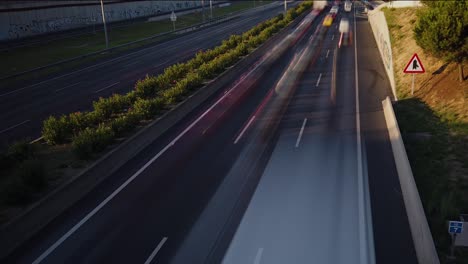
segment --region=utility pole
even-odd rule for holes
[[[203,22],[205,22],[205,15],[204,4],[204,0],[200,1],[202,2],[202,10]]]
[[[210,0],[210,19],[213,19],[213,13],[212,0]]]
[[[103,0],[100,0],[101,6],[102,19],[104,28],[105,40],[106,45],[106,49],[110,48],[109,47],[109,44],[107,32],[106,22],[105,18],[104,7]]]
[[[287,0],[284,0],[284,12],[286,15],[287,11]]]

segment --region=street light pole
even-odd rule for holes
[[[103,0],[100,0],[101,6],[102,19],[104,27],[105,41],[106,45],[106,49],[110,48],[109,47],[108,37],[107,34],[107,30],[105,17],[104,10]]]
[[[286,15],[287,9],[287,2],[288,1],[284,0],[284,11]]]
[[[200,1],[202,2],[202,8],[203,22],[205,22],[205,15],[204,4],[204,0]]]
[[[213,13],[212,0],[210,0],[210,19],[213,19]]]

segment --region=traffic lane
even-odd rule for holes
[[[366,16],[362,14],[357,16],[357,31],[358,71],[360,84],[361,118],[365,149],[367,153],[370,195],[373,215],[373,226],[377,263],[417,263],[417,260],[405,208],[387,129],[381,103],[386,96],[392,97],[392,90],[371,29]],[[361,5],[359,11],[363,12]]]
[[[317,70],[309,69],[304,75],[283,119],[279,129],[281,134],[256,191],[229,247],[223,263],[306,263],[313,259],[321,263],[361,263],[359,258],[358,211],[357,187],[355,115],[337,115],[340,126],[336,126],[330,112],[338,109],[331,107],[330,99],[329,84],[316,85]],[[297,116],[305,116],[307,122],[295,122],[296,126],[292,125],[291,119],[298,121]],[[347,97],[351,102],[353,97]],[[340,82],[339,87],[344,87]]]
[[[149,66],[145,68],[143,73],[138,69],[133,69],[130,74],[121,74],[119,70],[109,69],[104,69],[100,72],[94,72],[94,77],[87,76],[86,79],[92,81],[83,81],[83,77],[81,76],[75,80],[62,84],[61,88],[50,91],[43,90],[39,88],[32,90],[42,95],[37,97],[18,94],[18,99],[3,100],[2,105],[5,109],[0,119],[5,128],[1,127],[0,131],[7,129],[9,133],[1,133],[0,137],[5,145],[9,142],[26,137],[35,138],[39,136],[42,123],[42,120],[53,114],[59,114],[86,110],[90,109],[89,101],[93,101],[102,96],[109,96],[113,93],[125,93],[132,89],[135,81],[147,74],[157,74],[162,72],[163,68],[170,65],[191,58],[192,54],[187,54],[185,58],[177,57],[176,61],[165,58],[165,63],[153,67],[155,61],[151,60],[145,61]],[[224,33],[215,37],[215,39],[200,39],[199,46],[202,49],[211,48],[231,33]],[[253,20],[245,22],[242,26],[236,25],[231,25],[229,30],[237,30],[244,31],[249,29],[252,25],[264,20],[268,14]],[[198,48],[193,49],[192,43],[187,42],[183,43],[189,46],[179,46],[181,50],[185,50],[189,49],[195,52]],[[27,125],[14,126],[20,124],[26,120],[30,120]],[[221,31],[214,31],[210,33],[217,35]],[[163,50],[161,54],[168,54]],[[108,83],[110,78],[113,83]],[[113,76],[107,77],[110,73]],[[89,94],[85,93],[89,90]],[[52,93],[52,95],[46,93]]]
[[[6,130],[0,136],[4,145],[15,140],[26,137],[35,138],[39,137],[42,120],[53,114],[57,114],[87,110],[91,107],[88,101],[93,101],[102,96],[109,96],[113,93],[124,93],[130,91],[136,79],[143,78],[146,73],[154,74],[161,73],[164,68],[174,63],[182,61],[192,57],[192,53],[185,56],[187,57],[178,57],[176,61],[172,61],[168,58],[164,59],[165,63],[157,65],[157,67],[149,66],[148,71],[141,73],[140,69],[134,69],[130,72],[135,74],[122,74],[117,70],[110,69],[95,73],[96,77],[87,77],[84,81],[82,76],[75,80],[64,84],[50,94],[51,91],[36,89],[34,91],[41,95],[36,97],[22,94],[18,94],[19,100],[5,98],[1,105],[6,109],[0,118],[3,124],[0,131]],[[203,49],[210,47],[226,37],[218,35],[218,39],[213,40],[209,39],[203,40],[200,44]],[[240,27],[235,27],[236,30],[246,30],[252,26],[247,23]],[[183,50],[189,48],[181,45],[180,49]],[[88,94],[84,93],[90,89],[94,89]],[[258,18],[255,24],[263,19]],[[108,83],[111,78],[113,83]],[[152,61],[146,62],[151,65]],[[199,50],[192,48],[192,51]],[[114,75],[109,78],[109,74]],[[98,89],[94,87],[103,87]],[[23,122],[27,120],[27,124]],[[24,102],[17,102],[21,100]]]
[[[65,233],[68,230],[73,227],[70,223],[66,224],[68,222],[72,223],[79,219],[83,217],[83,212],[86,212],[87,210],[80,210],[75,208],[77,211],[82,212],[78,217],[69,212],[73,210],[69,210],[66,214],[69,220],[54,220],[54,225],[49,225],[45,230],[50,229],[46,232],[41,232],[42,238],[39,235],[32,239],[33,242],[31,242],[22,249],[21,249],[16,252],[16,256],[18,259],[19,255],[25,255],[21,253],[28,251],[33,252],[29,256],[37,255],[38,253],[43,251],[47,249],[47,244],[50,244],[57,240],[61,234]],[[138,166],[142,166],[142,160],[147,160],[144,155],[143,157],[135,158],[132,162],[137,162]],[[86,198],[86,200],[90,199],[89,202],[91,203],[97,200],[99,201],[106,197],[101,197],[100,199],[96,199]],[[155,152],[157,148],[153,146],[150,146],[146,149]],[[173,131],[167,134],[167,136],[171,141],[172,139],[171,135],[175,132]],[[95,195],[101,195],[107,192],[100,191],[93,194]],[[216,127],[210,126],[210,130],[211,129]],[[114,184],[112,188],[116,188]],[[220,134],[226,134],[225,132]],[[13,255],[12,259],[15,259]],[[276,67],[273,69],[277,69]],[[250,96],[247,98],[251,98]]]
[[[199,30],[181,34],[178,37],[171,39],[152,45],[150,44],[143,47],[126,52],[117,57],[106,59],[100,62],[88,64],[78,69],[64,72],[60,72],[51,76],[26,83],[21,84],[19,87],[13,86],[9,87],[5,87],[1,94],[13,92],[15,90],[20,90],[27,89],[39,86],[47,86],[52,81],[59,80],[63,78],[68,78],[69,76],[84,72],[91,72],[95,69],[100,68],[105,68],[111,65],[130,62],[136,58],[144,58],[149,53],[159,52],[161,48],[176,45],[181,42],[185,42],[197,37],[198,36],[203,36],[210,35],[213,30],[228,30],[234,24],[242,24],[258,18],[263,19],[278,14],[281,9],[280,7],[274,7],[263,10],[255,10],[255,12],[249,15],[245,14],[233,19],[226,23],[221,23],[211,26],[203,28]]]
[[[5,92],[0,95],[0,100],[3,104],[1,110],[7,110],[14,104],[30,99],[36,99],[42,96],[49,96],[56,97],[57,91],[65,92],[80,89],[92,89],[94,86],[96,90],[111,79],[114,81],[121,81],[130,77],[134,80],[144,77],[147,74],[153,74],[162,72],[162,66],[167,66],[191,57],[200,49],[206,49],[217,45],[224,39],[230,35],[233,30],[245,30],[265,19],[269,16],[267,15],[241,20],[218,29],[213,29],[205,34],[196,37],[190,36],[185,36],[174,43],[170,41],[156,46],[163,46],[158,49],[150,48],[154,51],[144,49],[144,53],[140,52],[134,56],[128,56],[107,66],[90,68],[85,71],[77,71],[76,73],[64,78],[60,78],[26,89],[21,88],[16,92]],[[88,82],[83,82],[83,77],[87,78]],[[25,93],[28,95],[26,98]]]

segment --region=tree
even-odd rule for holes
[[[450,62],[455,62],[458,64],[460,81],[464,81],[463,70],[463,62],[467,61],[468,51],[468,11],[468,0],[460,0],[456,1],[423,1],[427,6],[418,12],[418,20],[414,29],[414,34],[417,44],[426,51],[440,58],[442,58]]]

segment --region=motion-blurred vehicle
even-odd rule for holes
[[[339,10],[339,6],[338,5],[334,5],[331,9],[329,13],[334,19],[337,15]]]
[[[340,34],[341,32],[339,43],[339,47],[343,46],[347,46],[351,44],[352,41],[351,40],[352,35],[350,29],[350,24],[348,19],[347,18],[343,18],[340,20],[339,29]]]
[[[317,1],[313,1],[313,6],[314,10],[323,10],[328,4],[328,2],[326,1],[315,0]]]
[[[333,21],[333,16],[330,14],[326,15],[326,16],[323,21],[323,26],[330,27],[332,25]]]
[[[346,1],[344,5],[344,10],[347,12],[351,12],[352,3],[350,1]]]

